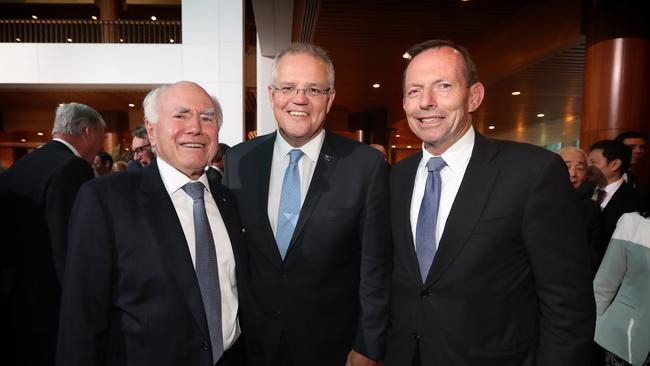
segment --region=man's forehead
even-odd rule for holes
[[[644,140],[642,138],[636,137],[631,137],[623,140],[623,144],[628,145],[644,145],[646,144]]]

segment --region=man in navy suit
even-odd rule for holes
[[[71,218],[70,247],[63,290],[57,364],[61,366],[86,365],[239,365],[243,363],[240,343],[239,301],[246,293],[244,288],[245,256],[236,204],[233,195],[222,185],[208,180],[203,170],[216,153],[219,109],[203,88],[191,82],[180,82],[153,89],[143,102],[149,138],[157,153],[157,158],[145,168],[99,178],[80,189]]]
[[[391,167],[390,196],[394,251],[393,280],[386,360],[386,366],[425,365],[538,366],[579,365],[588,363],[595,319],[590,266],[585,236],[576,203],[565,165],[558,155],[532,145],[487,139],[472,128],[472,114],[480,105],[484,95],[483,85],[478,81],[475,67],[465,48],[448,41],[432,40],[416,46],[408,52],[412,56],[404,75],[403,105],[410,128],[423,141],[422,152],[406,159]]]
[[[250,257],[251,287],[255,308],[249,319],[246,335],[250,365],[288,366],[373,365],[383,356],[390,278],[390,234],[388,211],[387,167],[381,154],[368,146],[325,132],[323,126],[334,99],[334,70],[331,60],[323,50],[311,45],[295,44],[279,53],[273,64],[273,83],[267,89],[279,131],[232,147],[226,155],[224,182],[237,196]]]
[[[81,185],[94,177],[92,165],[96,154],[102,149],[105,123],[100,115],[93,109],[83,104],[69,103],[58,107],[52,132],[53,140],[17,161],[0,176],[0,199],[3,209],[3,216],[0,222],[2,234],[0,296],[0,331],[3,341],[0,346],[3,363],[14,365],[52,365],[54,361],[62,278],[66,256],[70,212],[76,195]]]

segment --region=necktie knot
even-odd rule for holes
[[[181,188],[194,200],[203,199],[204,193],[204,185],[200,182],[191,182],[186,184]]]
[[[298,149],[293,149],[289,151],[290,162],[289,163],[290,165],[297,164],[300,159],[304,154],[304,153],[302,150]]]
[[[598,188],[597,191],[597,198],[596,202],[600,204],[601,203],[602,203],[606,195],[606,191],[603,189]]]
[[[427,168],[429,172],[434,172],[439,171],[446,166],[446,163],[442,157],[431,157],[427,163]]]

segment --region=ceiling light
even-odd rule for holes
[[[125,40],[121,38],[119,39],[120,43],[123,43],[124,41]]]
[[[545,114],[541,113],[536,115],[536,116],[540,118],[545,116]]]
[[[511,94],[514,96],[520,95],[522,93],[519,91],[513,91]]]
[[[97,16],[93,15],[94,16],[91,16],[92,21],[93,20],[97,20],[98,19]]]
[[[37,134],[38,136],[42,136],[45,134],[42,132],[38,132]]]
[[[60,103],[57,105],[61,106],[64,106],[64,103]]]
[[[34,20],[38,19],[38,16],[34,15],[32,15],[32,19],[36,19]]]
[[[131,107],[135,107],[135,104],[131,103],[129,103],[128,106]]]
[[[401,135],[397,134],[394,136],[397,138],[401,137]]]
[[[496,128],[495,127],[494,125],[490,125],[489,127],[488,125],[488,129],[492,130]]]
[[[168,41],[171,43],[175,43],[175,41],[173,38]]]
[[[21,42],[21,39],[19,38],[15,38],[16,42]]]
[[[21,138],[20,141],[24,143],[28,141],[24,138]]]
[[[391,148],[396,148],[396,145],[391,145]]]
[[[67,42],[70,43],[74,42],[73,41],[72,38],[67,38]]]
[[[374,88],[375,88],[375,89],[380,87],[380,84],[379,83],[375,83],[371,86]]]
[[[156,21],[157,19],[157,17],[156,16],[152,16],[149,18],[153,21]]]
[[[406,52],[401,56],[405,59],[411,59],[411,55],[407,52]]]
[[[407,149],[411,149],[411,145],[407,145],[406,147]]]

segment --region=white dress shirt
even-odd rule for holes
[[[275,140],[269,184],[268,205],[267,207],[270,224],[275,237],[277,226],[279,205],[285,171],[289,163],[290,158],[288,154],[290,150],[294,149],[282,136],[278,130]],[[301,201],[301,207],[304,202],[320,153],[325,137],[325,131],[321,130],[319,134],[304,145],[300,147],[304,154],[298,163],[300,175]]]
[[[454,201],[459,189],[470,159],[474,145],[475,137],[475,130],[471,127],[459,140],[446,150],[441,156],[446,163],[445,167],[441,169],[440,173],[442,185],[436,227],[436,248],[437,248]],[[415,246],[417,223],[421,202],[424,195],[426,183],[429,172],[426,165],[430,158],[435,156],[427,151],[423,143],[422,147],[423,155],[417,169],[411,201],[410,218],[413,240]]]
[[[614,182],[609,184],[604,188],[605,192],[605,195],[600,205],[602,211],[605,208],[612,197],[624,182],[624,178],[622,176],[620,179]],[[598,189],[597,187],[592,197],[593,201],[597,201],[597,195]]]
[[[62,143],[68,147],[73,153],[76,156],[81,158],[81,156],[80,154],[74,146],[68,142],[62,139],[58,138],[53,138],[53,140],[58,141]]]
[[[237,317],[238,305],[238,297],[234,255],[228,233],[215,201],[210,192],[206,173],[197,180],[205,186],[204,199],[206,211],[216,249],[221,296],[222,330],[225,351],[235,343],[241,332]],[[193,182],[190,178],[174,168],[158,156],[157,161],[159,170],[166,190],[170,196],[179,219],[186,239],[193,264],[195,265],[195,237],[193,217],[193,200],[182,188],[186,183]]]

